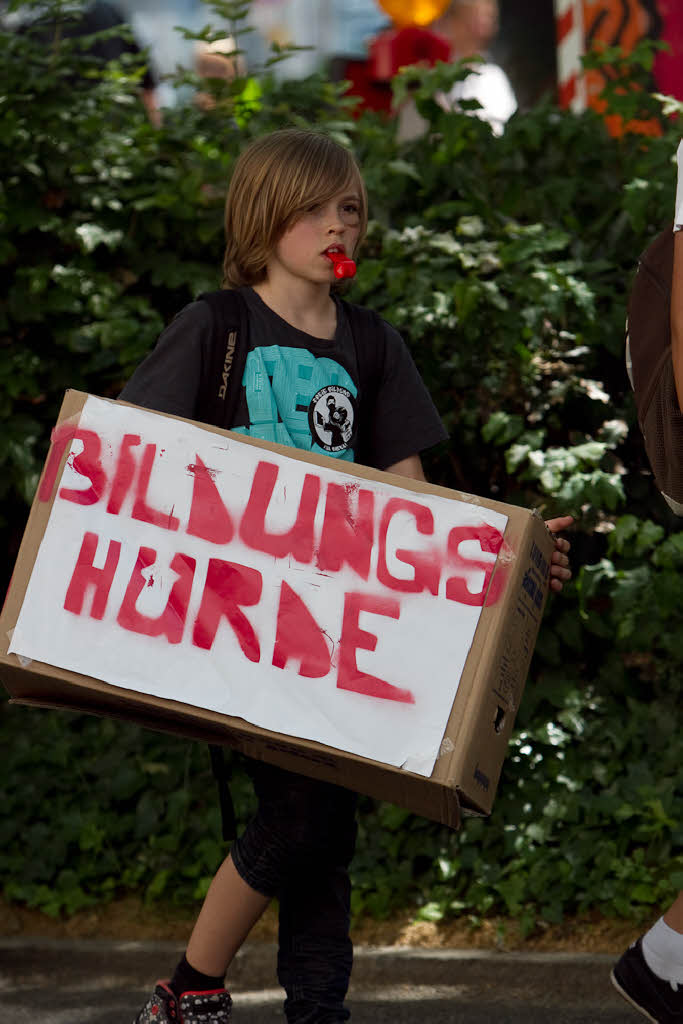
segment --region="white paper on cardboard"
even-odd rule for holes
[[[52,450],[66,443],[70,450],[9,649],[16,654],[97,678],[116,686],[242,718],[262,728],[315,741],[427,776],[432,773],[508,518],[491,509],[429,493],[414,493],[380,480],[366,479],[223,436],[197,425],[88,396],[77,426],[62,424]],[[43,488],[53,488],[47,471]]]

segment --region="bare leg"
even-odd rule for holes
[[[192,932],[186,952],[187,961],[194,969],[211,976],[223,976],[253,926],[267,907],[271,899],[253,889],[241,878],[228,855],[214,877]]]
[[[683,934],[683,892],[680,892],[678,896],[668,911],[663,916],[664,922],[672,929],[679,933]]]

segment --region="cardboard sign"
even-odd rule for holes
[[[396,803],[455,827],[462,807],[477,814],[490,811],[547,595],[553,541],[542,521],[530,511],[130,406],[69,391],[65,399],[0,618],[0,677],[15,702],[105,714],[214,743]]]
[[[341,472],[223,438],[190,423],[88,397],[77,425],[65,423],[58,428],[38,498],[55,499],[10,646],[10,652],[98,678],[117,686],[241,717],[260,727],[311,740],[430,776],[485,599],[494,603],[501,595],[502,574],[489,586],[508,518],[499,512],[428,494],[417,497],[383,482],[351,480]],[[69,452],[60,480],[56,469],[65,450]]]

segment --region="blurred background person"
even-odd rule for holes
[[[489,48],[498,33],[499,25],[499,9],[498,0],[454,0],[444,16],[433,25],[434,30],[444,36],[450,43],[452,61],[466,60],[473,57],[483,57],[484,61],[473,64],[473,73],[455,84],[448,94],[437,98],[445,109],[457,109],[463,100],[476,100],[481,107],[470,112],[488,122],[496,135],[502,134],[506,123],[517,108],[517,101],[508,77],[501,67],[490,59]]]
[[[144,42],[140,40],[127,16],[125,9],[107,0],[94,0],[85,4],[78,3],[64,4],[60,9],[61,20],[56,22],[51,11],[39,4],[21,7],[11,12],[5,2],[0,6],[0,19],[5,27],[12,31],[31,35],[45,46],[52,46],[59,38],[70,39],[91,35],[120,27],[128,27],[120,34],[112,33],[106,38],[95,40],[88,46],[87,55],[105,64],[111,61],[119,61],[124,54],[136,55],[146,66],[140,84],[140,96],[150,121],[157,126],[161,123],[157,77],[152,68],[150,56],[143,52]],[[87,86],[88,78],[79,78],[80,87]]]
[[[198,75],[202,78],[231,80],[238,76],[246,74],[247,65],[243,53],[236,53],[237,47],[236,41],[230,36],[211,42],[199,41],[195,42],[195,68]],[[195,95],[194,99],[196,104],[204,110],[212,109],[215,105],[215,101],[211,91],[200,89]]]
[[[509,79],[501,67],[490,59],[489,48],[498,33],[499,25],[499,11],[498,0],[453,0],[443,16],[431,24],[430,30],[447,42],[450,62],[472,60],[472,71],[467,77],[455,83],[448,93],[438,93],[434,98],[445,111],[459,110],[463,101],[477,101],[479,107],[467,108],[467,112],[487,122],[495,135],[501,135],[507,122],[517,108],[517,101]],[[413,101],[407,101],[397,112],[398,123],[397,134],[400,141],[409,141],[424,134],[429,126],[419,113]]]
[[[200,31],[211,18],[209,8],[199,0],[175,0],[162,4],[155,0],[117,0],[137,38],[150,54],[150,67],[157,81],[157,98],[160,108],[173,107],[190,99],[191,88],[184,86],[176,87],[171,79],[179,71],[195,70],[196,51],[194,40],[185,38],[178,30],[178,26],[194,31]]]

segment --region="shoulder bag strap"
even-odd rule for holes
[[[208,303],[212,311],[213,327],[212,343],[205,364],[202,368],[201,388],[198,406],[203,421],[221,427],[229,429],[233,424],[238,405],[247,353],[248,323],[246,305],[239,293],[233,290],[222,289],[217,291],[201,293],[197,298]]]

